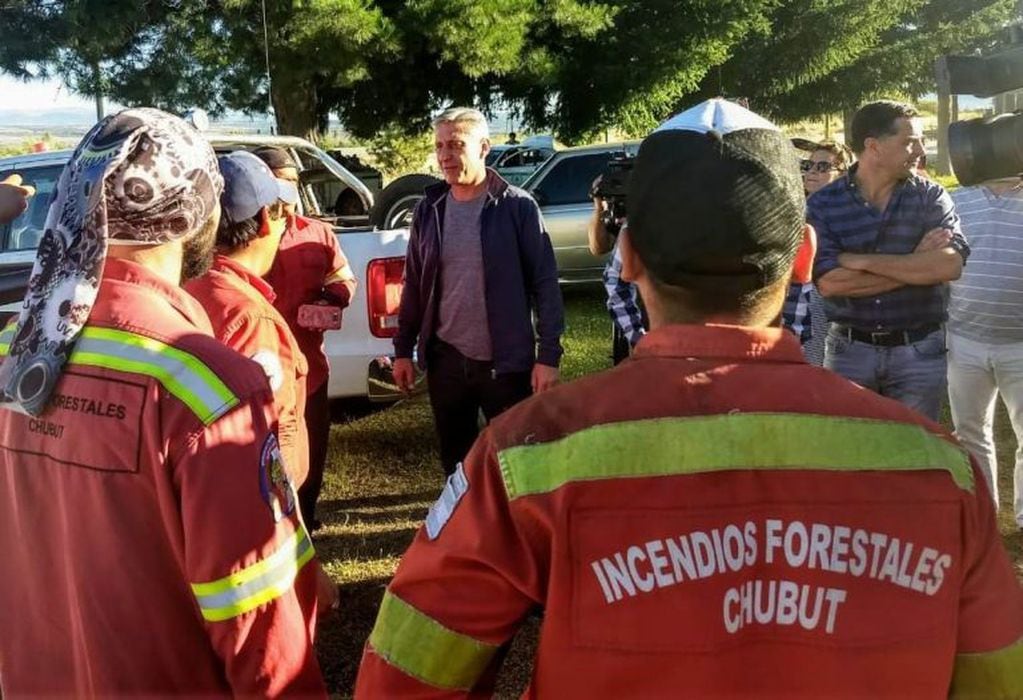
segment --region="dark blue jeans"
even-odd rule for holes
[[[841,334],[832,325],[827,335],[825,351],[825,366],[846,378],[881,395],[897,400],[933,420],[938,420],[940,409],[946,393],[946,345],[944,328],[936,330],[917,342],[888,347],[852,340]]]
[[[427,347],[427,375],[428,391],[439,441],[441,463],[446,475],[450,475],[469,452],[480,430],[480,412],[488,422],[508,408],[531,395],[531,372],[494,374],[493,363],[467,358],[453,346],[435,338]]]

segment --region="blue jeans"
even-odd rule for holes
[[[944,329],[940,329],[913,343],[888,347],[852,340],[836,331],[833,325],[828,331],[825,350],[825,367],[858,384],[879,394],[899,401],[933,420],[938,420],[942,402],[946,393],[946,342]]]

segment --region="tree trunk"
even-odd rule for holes
[[[948,175],[951,171],[949,152],[948,131],[951,118],[951,100],[950,95],[939,82],[937,97],[937,157],[934,163],[930,164],[939,175]]]
[[[272,93],[272,100],[276,116],[278,132],[283,135],[291,135],[301,137],[314,142],[319,134],[319,121],[317,117],[317,97],[315,88],[309,85],[297,85],[290,89],[275,88]],[[291,85],[286,80],[284,81],[275,81],[275,85]]]
[[[843,112],[843,136],[842,141],[851,147],[852,129],[852,121],[856,111],[855,109],[845,109]]]

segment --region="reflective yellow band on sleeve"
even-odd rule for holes
[[[952,683],[949,698],[983,698],[987,700],[1006,700],[1023,698],[1023,639],[1009,646],[995,651],[983,653],[958,654],[955,658]]]
[[[337,282],[355,281],[356,279],[353,271],[349,265],[344,265],[344,266],[333,272],[326,278],[324,284],[331,284]]]
[[[315,554],[312,543],[303,526],[273,554],[241,570],[215,581],[190,584],[204,618],[212,622],[226,620],[244,614],[279,597],[290,590],[298,573]]]
[[[388,663],[408,675],[437,688],[459,690],[470,690],[487,667],[499,647],[450,630],[388,591],[384,595],[375,625],[368,641],[375,653]]]
[[[0,332],[0,356],[6,356],[9,350],[10,343],[13,339],[16,330],[18,319],[18,315],[16,314],[13,319]]]
[[[945,471],[961,489],[973,492],[973,471],[966,451],[917,425],[880,420],[809,414],[742,413],[718,415],[661,418],[618,422],[592,426],[551,442],[517,445],[503,449],[497,454],[509,500],[534,494],[549,493],[569,483],[589,480],[668,476],[734,470],[907,471]]]
[[[69,360],[72,365],[98,367],[148,376],[161,383],[164,389],[187,405],[204,424],[209,425],[241,402],[215,373],[197,357],[161,341],[138,334],[118,329],[86,326],[77,340]],[[17,326],[15,320],[0,332],[0,357],[7,354]]]

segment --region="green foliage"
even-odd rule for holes
[[[47,133],[42,136],[37,138],[27,138],[19,142],[12,142],[0,143],[0,157],[6,157],[26,154],[34,151],[37,143],[43,143],[46,151],[50,151],[68,149],[74,146],[72,142],[60,139]]]
[[[825,112],[852,110],[867,100],[883,97],[912,99],[935,89],[933,61],[944,53],[970,52],[976,48],[990,46],[1000,35],[1000,30],[1007,25],[1014,12],[1014,0],[911,0],[907,2],[891,0],[892,11],[885,22],[877,22],[874,36],[862,36],[854,46],[847,43],[844,59],[824,73],[807,72],[778,91],[756,90],[756,78],[762,67],[744,56],[736,60],[736,74],[745,77],[754,105],[778,119],[787,121]],[[812,61],[826,60],[832,50],[830,33],[818,38],[806,37],[807,54]]]
[[[430,114],[450,104],[473,104],[487,111],[511,106],[524,128],[553,131],[568,142],[588,138],[613,125],[624,134],[640,135],[673,112],[712,95],[747,96],[754,108],[782,121],[845,111],[881,94],[916,97],[933,89],[932,62],[940,53],[987,47],[1013,14],[1013,0],[433,0],[266,0],[266,43],[260,0],[46,0],[10,0],[0,8],[5,40],[0,43],[0,70],[24,77],[34,76],[34,66],[63,77],[84,94],[101,92],[122,103],[155,105],[173,111],[200,105],[216,115],[230,109],[263,113],[271,102],[282,131],[311,137],[324,129],[329,113],[337,113],[354,137],[369,138],[387,124],[409,135],[428,131]]]
[[[947,191],[952,191],[958,188],[960,185],[958,180],[954,174],[946,175],[941,175],[931,174],[930,178],[944,187]]]
[[[427,132],[411,135],[392,125],[381,130],[370,141],[368,149],[376,168],[380,170],[387,180],[408,173],[424,171],[427,160],[433,151],[432,133]]]

